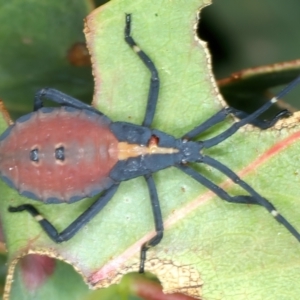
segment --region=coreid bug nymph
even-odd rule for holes
[[[34,100],[34,111],[20,118],[0,136],[0,170],[2,179],[10,186],[26,197],[41,201],[48,204],[70,203],[102,193],[96,201],[63,231],[59,233],[51,223],[41,215],[33,205],[25,204],[15,207],[9,207],[9,211],[14,213],[26,210],[36,219],[47,234],[54,242],[59,243],[69,240],[101,210],[115,194],[121,182],[140,176],[144,176],[149,190],[156,232],[155,236],[142,245],[139,271],[143,273],[147,250],[161,242],[164,229],[158,195],[152,173],[173,166],[187,174],[213,192],[222,199],[232,203],[261,205],[300,242],[300,234],[284,217],[280,215],[274,206],[227,167],[215,159],[203,154],[204,150],[223,142],[244,125],[251,123],[265,129],[273,125],[288,112],[284,111],[275,116],[272,120],[263,122],[256,119],[300,82],[299,76],[277,95],[252,114],[248,115],[231,107],[226,107],[180,138],[176,138],[158,130],[150,128],[155,113],[160,83],[156,67],[149,57],[139,48],[130,34],[131,28],[131,14],[126,14],[125,41],[139,57],[151,74],[147,106],[144,120],[141,126],[123,122],[113,122],[98,110],[54,89],[48,88],[38,91]],[[187,165],[192,162],[206,164],[222,173],[246,191],[248,195],[231,196],[224,190]],[[210,139],[199,141],[191,141],[208,129],[224,120],[231,113],[240,119],[223,132]],[[43,108],[43,97],[60,104],[60,108]]]

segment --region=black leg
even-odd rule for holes
[[[232,108],[230,107],[226,107],[228,108],[224,108],[202,123],[187,133],[182,136],[183,139],[191,139],[199,135],[208,129],[221,122],[224,121],[227,116],[232,112]]]
[[[288,110],[285,109],[276,114],[271,120],[262,120],[256,119],[252,121],[249,122],[249,124],[251,124],[263,130],[265,130],[273,126],[281,119],[292,115],[291,114]],[[240,119],[243,119],[249,116],[249,114],[245,113],[245,112],[234,109],[233,114]]]
[[[147,182],[150,195],[152,210],[154,218],[155,227],[156,235],[148,241],[142,245],[141,252],[139,273],[144,273],[144,266],[146,259],[146,253],[148,249],[152,247],[157,245],[161,240],[163,237],[163,230],[164,232],[163,221],[160,206],[158,197],[154,181],[151,175],[147,175],[149,176],[145,176],[146,182]]]
[[[218,161],[212,158],[207,156],[202,156],[201,162],[211,166],[224,174],[232,180],[232,181],[240,186],[251,195],[252,199],[254,199],[260,205],[266,208],[276,220],[284,226],[285,226],[288,231],[300,242],[300,235],[298,231],[282,216],[281,216],[272,203],[271,203],[260,195],[250,186],[245,182],[239,178],[236,174],[227,167]]]
[[[213,192],[219,197],[224,200],[231,203],[248,204],[260,204],[253,197],[245,195],[235,196],[231,196],[220,187],[215,184],[196,171],[189,167],[184,165],[177,165],[176,167],[190,176],[204,186]]]
[[[41,90],[40,90],[35,94],[34,103],[34,111],[36,111],[41,108],[43,107],[43,98],[45,98],[62,105],[65,106],[73,107],[79,109],[84,109],[95,112],[96,113],[100,115],[104,115],[101,112],[91,106],[84,103],[79,100],[74,98],[55,89],[51,88],[45,88]]]
[[[60,233],[56,230],[54,226],[46,219],[42,216],[34,206],[27,204],[21,205],[17,207],[8,207],[9,212],[21,212],[25,210],[29,212],[40,224],[43,229],[54,242],[59,243],[66,241],[70,239],[85,225],[97,214],[98,214],[109,201],[113,196],[117,190],[119,184],[116,184],[111,187],[103,194],[84,212],[73,222],[64,230]]]
[[[226,117],[230,114],[236,115],[235,116],[240,119],[243,119],[249,116],[249,114],[231,107],[226,107],[221,110],[210,118],[184,135],[182,138],[190,139],[194,138],[208,129],[217,124],[225,120]],[[253,120],[248,123],[251,124],[263,130],[272,127],[278,120],[282,118],[290,115],[290,112],[286,110],[282,110],[284,111],[279,112],[274,118],[269,121],[263,121],[256,119]]]
[[[220,143],[225,140],[232,135],[240,128],[245,125],[250,123],[257,119],[257,117],[267,110],[275,103],[289,92],[298,84],[300,83],[300,76],[299,76],[280,92],[274,97],[257,110],[243,119],[235,123],[229,128],[222,133],[212,138],[205,141],[203,141],[204,148],[209,148]]]
[[[144,120],[142,124],[143,126],[150,127],[154,117],[157,102],[158,98],[159,88],[159,79],[158,72],[154,64],[151,60],[137,45],[134,40],[130,35],[131,27],[131,14],[126,14],[125,37],[126,42],[140,58],[145,65],[151,73],[150,85],[147,105],[146,112]]]

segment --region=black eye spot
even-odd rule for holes
[[[60,148],[56,148],[55,151],[55,157],[58,161],[59,160],[63,161],[65,158],[64,151],[64,147],[58,147]]]
[[[37,151],[40,151],[36,148],[30,151],[30,160],[36,162],[40,161],[39,160],[39,152]]]

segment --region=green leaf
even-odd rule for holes
[[[208,299],[297,299],[299,292],[299,265],[300,245],[290,233],[273,219],[263,208],[252,205],[227,204],[175,168],[170,168],[154,174],[166,228],[164,238],[158,246],[148,251],[146,270],[156,274],[167,292],[178,291]],[[132,34],[139,45],[154,61],[160,73],[161,90],[153,127],[165,131],[178,137],[205,120],[221,108],[221,102],[212,79],[207,52],[204,47],[195,37],[193,28],[196,21],[196,11],[208,2],[196,0],[172,2],[167,0],[134,2],[127,0],[115,0],[95,11],[87,18],[86,29],[87,38],[92,57],[96,86],[94,105],[115,121],[127,121],[140,124],[144,116],[149,82],[149,73],[123,39],[125,13],[132,13]],[[61,231],[95,200],[89,199],[70,205],[46,205],[20,197],[1,182],[2,200],[1,213],[11,262],[29,252],[43,252],[67,261],[77,268],[91,286],[100,287],[117,282],[125,272],[138,270],[140,246],[152,236],[154,227],[147,188],[143,178],[137,178],[126,182],[122,183],[116,195],[102,211],[70,241],[57,245],[48,238],[34,219],[26,213],[12,215],[6,212],[8,205],[17,205],[21,203],[32,203]],[[206,153],[226,164],[265,197],[273,202],[296,228],[300,229],[299,194],[299,126],[294,118],[292,124],[288,119],[264,132],[249,126]],[[207,166],[200,166],[194,168],[234,195],[245,194],[225,178]],[[202,138],[214,136],[229,126],[233,121],[229,118],[225,122],[208,131]]]

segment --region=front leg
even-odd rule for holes
[[[140,58],[146,67],[147,67],[151,74],[147,105],[145,117],[142,125],[146,127],[150,127],[155,113],[158,98],[159,88],[160,83],[157,69],[152,61],[144,51],[138,47],[134,40],[131,36],[131,15],[126,13],[125,36],[125,40],[126,42]]]

